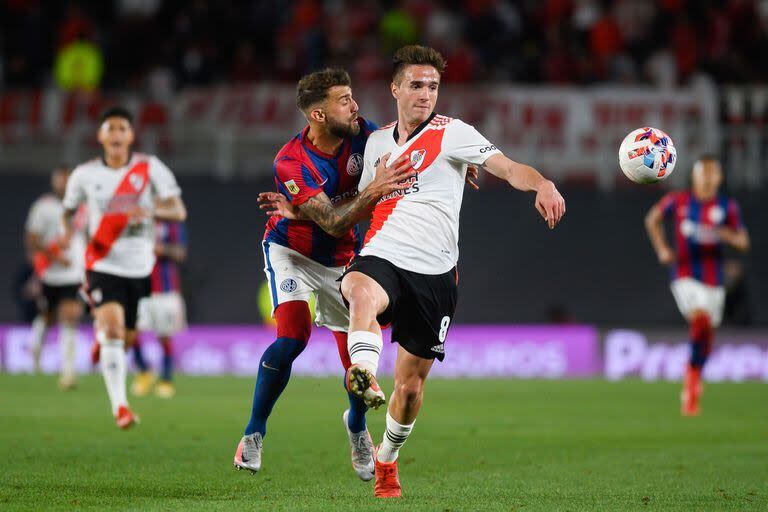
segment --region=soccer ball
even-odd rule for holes
[[[650,184],[665,179],[673,172],[677,159],[675,147],[670,137],[664,132],[658,129],[649,127],[643,127],[630,132],[623,141],[619,149],[619,165],[623,172],[631,181],[641,184]]]

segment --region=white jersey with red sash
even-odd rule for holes
[[[61,199],[50,193],[42,196],[33,203],[27,219],[26,230],[40,237],[43,244],[51,253],[60,254],[67,260],[68,265],[61,261],[51,261],[45,252],[37,252],[34,256],[34,271],[43,283],[53,286],[75,285],[82,282],[84,275],[85,228],[87,221],[87,209],[84,204],[78,209],[73,221],[74,225],[74,233],[69,246],[66,250],[60,248],[59,244],[60,238],[63,233],[62,215],[64,210]]]
[[[154,220],[150,217],[138,223],[130,223],[129,211],[137,206],[151,212],[156,199],[165,199],[180,195],[181,191],[171,171],[156,156],[134,153],[124,167],[117,169],[111,168],[100,158],[82,164],[75,169],[69,179],[63,204],[66,209],[76,209],[81,202],[87,202],[89,214],[89,231],[90,239],[85,255],[85,269],[130,278],[141,278],[150,275],[155,262],[154,247]]]

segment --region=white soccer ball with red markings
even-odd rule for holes
[[[643,127],[635,130],[628,134],[621,144],[619,151],[619,165],[623,172],[631,181],[641,184],[651,184],[667,178],[673,171],[677,160],[676,149],[670,137],[664,132],[658,129],[650,127]]]

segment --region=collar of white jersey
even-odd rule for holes
[[[126,164],[119,168],[113,168],[107,163],[104,151],[102,151],[100,158],[103,165],[108,168],[114,170],[119,170],[124,168],[130,165],[134,158],[135,154],[133,150],[129,151],[128,159],[126,160]]]
[[[433,111],[427,119],[419,125],[417,127],[407,138],[405,142],[407,143],[421,132],[433,119],[437,114]],[[398,134],[398,130],[399,122],[397,122],[394,127],[393,136],[395,141],[399,146]]]

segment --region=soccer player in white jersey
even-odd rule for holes
[[[131,114],[123,107],[113,107],[102,115],[98,131],[98,140],[103,148],[103,155],[76,167],[68,182],[64,199],[65,242],[71,238],[75,211],[84,202],[88,206],[90,240],[85,251],[86,289],[94,318],[94,328],[101,368],[117,426],[125,430],[136,422],[136,417],[129,408],[126,395],[126,349],[135,341],[138,301],[150,293],[149,277],[155,262],[154,246],[155,239],[153,218],[178,222],[186,220],[186,209],[181,198],[181,191],[172,172],[155,156],[131,152],[134,136]]]
[[[26,245],[32,259],[35,272],[42,284],[43,295],[38,304],[39,314],[32,323],[32,349],[36,371],[40,370],[40,356],[43,343],[49,327],[58,321],[59,327],[59,342],[61,353],[61,363],[59,385],[63,390],[72,389],[76,384],[76,372],[75,363],[77,339],[77,328],[83,313],[83,305],[77,294],[84,278],[85,220],[86,215],[85,207],[81,208],[75,218],[76,229],[67,249],[63,249],[60,242],[63,234],[61,219],[64,208],[62,202],[70,170],[63,165],[53,170],[51,178],[51,192],[43,195],[32,204],[26,223]]]
[[[435,49],[408,45],[395,53],[391,92],[397,103],[398,121],[371,134],[365,149],[363,174],[358,188],[362,191],[368,185],[380,160],[408,155],[417,174],[410,179],[411,188],[384,196],[376,205],[370,227],[359,255],[351,262],[342,280],[342,294],[349,303],[350,321],[348,348],[352,364],[347,372],[347,385],[371,406],[380,405],[385,399],[375,380],[382,343],[381,325],[392,323],[392,341],[399,344],[396,360],[394,389],[388,406],[385,434],[376,454],[374,496],[379,497],[401,497],[397,466],[398,451],[410,434],[422,402],[424,384],[435,358],[442,360],[445,354],[448,331],[456,306],[459,215],[467,166],[475,165],[506,181],[515,189],[536,192],[534,204],[550,228],[554,228],[565,212],[564,200],[553,184],[532,167],[512,161],[470,125],[434,112],[445,61]]]

